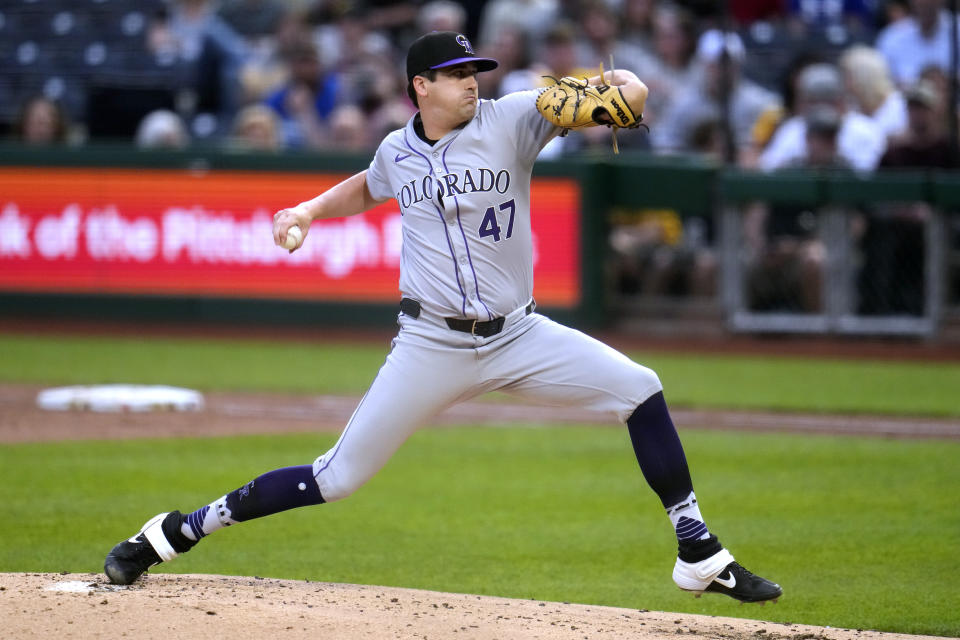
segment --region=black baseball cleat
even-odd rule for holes
[[[178,510],[167,513],[162,513],[152,518],[144,524],[140,531],[132,537],[119,543],[107,554],[104,565],[104,572],[113,584],[128,585],[132,583],[151,567],[162,562],[171,560],[181,553],[190,549],[195,543],[186,538],[179,529],[184,518]]]
[[[769,600],[776,602],[783,593],[779,585],[752,573],[736,562],[730,562],[725,569],[710,582],[705,591],[725,594],[742,602],[763,604]]]
[[[779,585],[752,573],[736,562],[732,554],[720,545],[716,538],[712,536],[709,540],[701,541],[697,543],[680,543],[680,553],[673,571],[673,579],[679,588],[694,593],[698,598],[705,592],[712,592],[724,594],[741,602],[764,603],[769,600],[776,602],[783,592]],[[692,547],[699,543],[700,548]]]

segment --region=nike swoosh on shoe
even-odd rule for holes
[[[736,586],[737,582],[736,577],[728,571],[726,573],[727,577],[725,578],[720,576],[716,576],[715,581],[724,586],[730,589],[732,589]]]

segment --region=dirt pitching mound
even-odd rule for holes
[[[147,575],[129,588],[104,584],[101,574],[20,574],[0,573],[0,613],[6,638],[136,638],[142,640],[201,637],[206,638],[351,639],[513,639],[676,638],[678,634],[698,638],[791,640],[888,640],[926,637],[639,610],[370,586],[223,576],[158,574]]]

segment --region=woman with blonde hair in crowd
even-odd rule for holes
[[[261,104],[251,104],[240,110],[234,120],[233,125],[232,137],[230,145],[233,149],[255,151],[278,151],[281,147],[280,122],[273,109]]]
[[[880,52],[868,46],[857,45],[845,50],[838,63],[844,74],[847,91],[852,98],[857,110],[874,120],[888,138],[901,134],[907,128],[907,113],[906,102],[903,95],[893,83],[887,63]]]

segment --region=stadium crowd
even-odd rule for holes
[[[289,149],[373,150],[387,132],[402,125],[415,111],[407,96],[403,65],[405,47],[419,34],[433,29],[466,32],[480,53],[499,59],[501,67],[480,77],[481,96],[490,98],[550,82],[549,77],[592,74],[613,55],[617,66],[634,70],[652,89],[644,119],[651,129],[621,136],[621,148],[659,153],[701,153],[766,170],[799,165],[835,165],[865,172],[882,165],[948,165],[954,161],[947,136],[951,21],[942,0],[729,0],[726,16],[717,12],[721,4],[702,0],[438,0],[405,2],[306,0],[2,0],[0,10],[0,102],[20,108],[3,112],[10,136],[31,144],[127,139],[142,147],[183,147],[198,143],[273,152]],[[610,144],[608,133],[600,129],[556,140],[543,152],[546,157]]]
[[[141,148],[217,147],[247,153],[323,150],[369,154],[389,131],[403,126],[415,111],[406,91],[404,51],[417,36],[435,29],[467,33],[479,55],[499,59],[499,69],[479,75],[481,97],[490,98],[552,82],[551,77],[595,75],[601,63],[633,70],[651,89],[644,120],[650,128],[620,132],[619,145],[625,152],[687,155],[764,171],[804,167],[868,173],[880,167],[949,168],[957,167],[955,108],[951,108],[949,73],[954,22],[943,0],[527,0],[364,0],[0,0],[0,123],[9,138],[30,145],[79,145],[104,141],[131,141]],[[611,211],[611,253],[616,289],[623,294],[714,295],[718,285],[713,212]],[[745,211],[744,237],[748,306],[754,310],[821,311],[825,252],[815,211],[757,203]],[[859,313],[922,313],[924,224],[931,214],[922,204],[864,211],[853,217],[862,263]],[[602,126],[551,141],[540,157],[610,152],[611,134]]]

